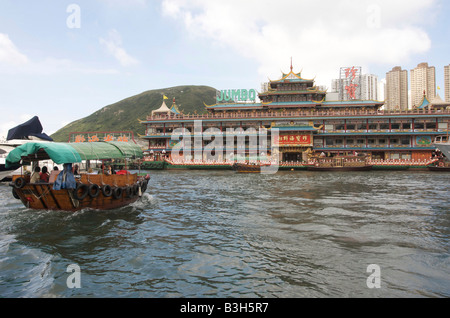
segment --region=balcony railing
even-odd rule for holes
[[[423,115],[450,115],[450,109],[442,110],[432,110],[422,109],[395,111],[378,111],[370,109],[357,109],[327,110],[313,110],[303,109],[305,110],[289,111],[262,111],[244,112],[222,113],[192,114],[167,115],[161,114],[147,117],[147,121],[175,121],[198,120],[231,119],[274,118],[302,118],[325,117],[335,117],[344,116],[348,117],[369,116],[387,116],[385,117],[396,116]]]

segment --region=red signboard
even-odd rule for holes
[[[281,146],[312,146],[312,137],[313,136],[309,135],[290,134],[286,135],[283,135],[279,136],[279,141],[278,145]]]

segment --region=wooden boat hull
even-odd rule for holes
[[[350,167],[325,167],[315,166],[311,166],[306,169],[309,171],[340,171],[344,172],[349,171],[368,171],[372,170],[373,166]]]
[[[138,180],[137,175],[131,175],[129,176],[83,176],[75,189],[69,189],[53,190],[53,184],[45,183],[28,183],[23,176],[15,176],[11,184],[14,197],[19,200],[28,208],[38,210],[57,210],[74,212],[84,209],[107,210],[120,208],[136,202],[140,198],[140,194],[144,193],[147,188],[148,179],[142,177]],[[100,181],[108,181],[115,180],[115,182],[105,183]],[[97,183],[92,182],[97,180]]]
[[[257,164],[254,165],[242,163],[235,163],[232,167],[233,170],[239,173],[261,173],[261,165],[257,165]]]
[[[434,167],[429,167],[427,168],[431,171],[442,172],[450,172],[450,167],[446,166],[442,167],[436,166]]]

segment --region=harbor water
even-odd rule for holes
[[[280,172],[274,175],[238,174],[231,171],[154,171],[148,189],[140,201],[128,207],[108,212],[86,210],[75,213],[29,210],[12,196],[11,189],[7,184],[0,184],[0,297],[58,297],[233,298],[334,298],[361,297],[365,298],[450,297],[450,198],[448,173],[392,171],[350,172]],[[71,271],[74,264],[80,271]],[[70,282],[79,283],[75,287]]]

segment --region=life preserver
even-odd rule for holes
[[[79,183],[76,188],[73,192],[74,198],[77,200],[81,201],[88,195],[89,191],[90,193],[88,185],[86,184]],[[81,193],[78,192],[81,190]]]
[[[440,162],[439,165],[439,167],[444,167],[445,166],[444,162]]]
[[[89,186],[88,192],[90,197],[93,198],[97,198],[100,193],[100,188],[97,184],[93,184]]]
[[[117,187],[115,188],[114,188],[113,192],[113,196],[115,199],[119,199],[122,195],[123,190],[121,189],[123,188]]]
[[[26,183],[26,180],[22,177],[20,177],[15,180],[14,181],[14,186],[16,189],[20,189],[24,187]]]
[[[113,193],[113,191],[110,185],[104,185],[102,188],[102,192],[105,197],[111,197]]]

